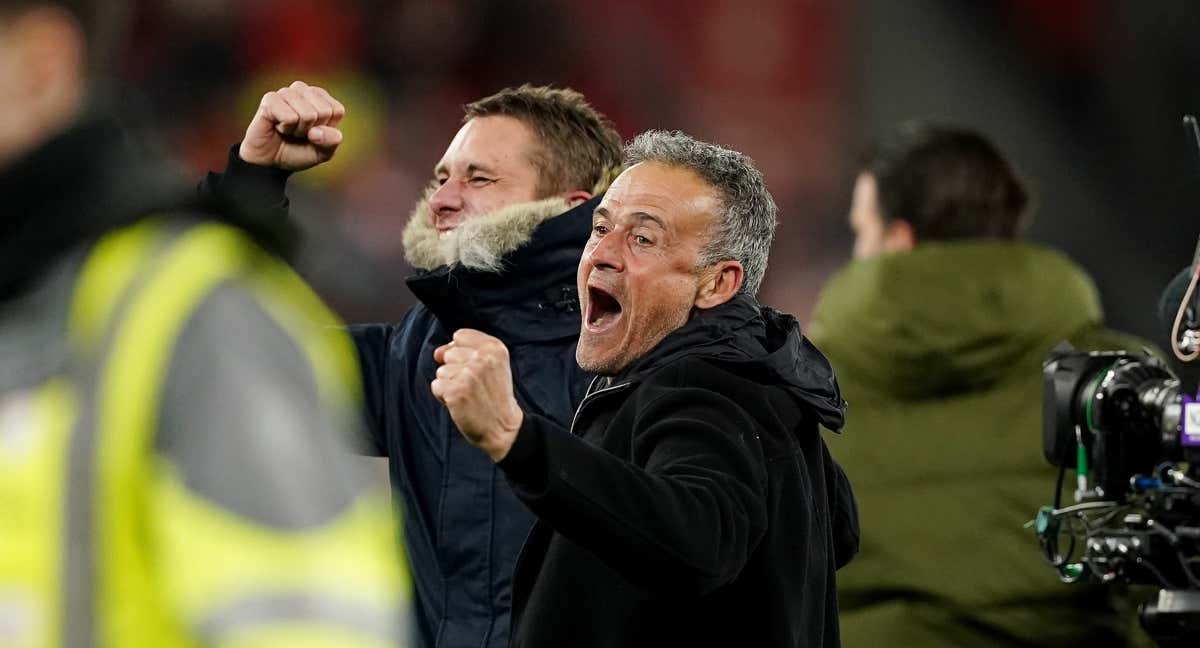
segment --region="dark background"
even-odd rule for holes
[[[434,0],[418,2],[362,0],[141,0],[119,66],[123,103],[139,112],[139,127],[182,161],[191,175],[222,167],[229,145],[239,139],[262,94],[298,78],[326,87],[347,105],[346,142],[332,165],[296,176],[291,191],[296,212],[312,234],[300,269],[348,321],[396,320],[414,300],[406,288],[400,233],[415,200],[460,122],[460,104],[522,82],[573,86],[613,119],[625,139],[646,128],[678,128],[754,156],[781,208],[781,222],[761,299],[806,320],[822,284],[849,256],[851,240],[845,217],[858,153],[870,138],[900,120],[932,117],[978,128],[994,137],[1030,181],[1039,200],[1029,237],[1063,250],[1090,271],[1100,288],[1110,324],[1166,343],[1153,306],[1169,277],[1190,261],[1200,227],[1200,180],[1183,136],[1182,114],[1200,110],[1200,2],[1069,0],[855,0],[523,1]]]

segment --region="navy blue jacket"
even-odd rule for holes
[[[369,427],[377,454],[389,457],[392,491],[403,500],[405,542],[415,584],[418,623],[424,643],[444,648],[508,645],[512,578],[516,557],[535,520],[488,456],[466,442],[430,389],[437,366],[432,352],[461,327],[477,329],[502,340],[510,352],[517,400],[522,408],[567,427],[592,378],[575,364],[575,349],[580,323],[575,275],[598,197],[545,222],[535,230],[529,243],[505,257],[507,270],[498,274],[447,266],[409,278],[408,285],[421,302],[398,323],[351,326],[363,369]]]

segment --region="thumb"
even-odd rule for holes
[[[244,162],[266,166],[272,166],[279,146],[274,124],[260,114],[255,117],[248,126],[239,147],[239,155]]]
[[[308,133],[308,138],[311,143],[320,147],[327,148],[338,146],[342,142],[343,136],[340,130],[327,126],[318,126],[310,129]]]

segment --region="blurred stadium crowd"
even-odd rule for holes
[[[932,117],[980,128],[1002,144],[1033,183],[1038,205],[1030,236],[1066,250],[1096,276],[1111,322],[1141,335],[1158,335],[1151,315],[1157,290],[1190,255],[1190,243],[1174,234],[1199,201],[1177,121],[1199,95],[1188,75],[1200,58],[1191,30],[1200,9],[1191,2],[1140,3],[1018,0],[995,0],[967,5],[936,0],[913,3],[766,0],[749,10],[736,0],[568,2],[553,0],[502,1],[140,0],[120,67],[125,100],[140,105],[152,119],[142,125],[198,174],[220,167],[263,92],[299,78],[327,86],[348,105],[347,141],[334,164],[293,180],[293,203],[306,225],[345,245],[310,249],[300,268],[348,321],[393,320],[413,302],[405,287],[399,228],[457,123],[457,106],[506,86],[527,82],[574,86],[585,94],[628,138],[648,127],[675,127],[755,156],[781,206],[781,225],[763,300],[807,319],[821,284],[848,257],[850,238],[845,221],[856,155],[867,141],[901,119]],[[1127,241],[1164,241],[1166,256]]]

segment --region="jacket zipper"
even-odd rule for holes
[[[575,428],[580,413],[587,404],[602,394],[611,393],[622,390],[630,386],[632,382],[626,382],[594,391],[591,390],[602,377],[596,376],[588,386],[588,392],[577,408],[568,431],[572,435],[576,435]],[[514,590],[514,594],[510,599],[510,643],[517,628],[515,621],[511,615],[511,611],[515,604],[515,576],[521,572],[521,565],[524,558],[526,548],[540,519],[535,516],[534,526],[530,528],[514,562],[513,576],[514,577],[510,588]]]
[[[569,430],[572,435],[576,435],[575,427],[581,413],[586,405],[602,394],[611,393],[628,387],[633,383],[628,381],[604,388],[593,392],[592,387],[602,378],[598,376],[592,380],[589,386],[587,394],[578,407],[573,417]]]

